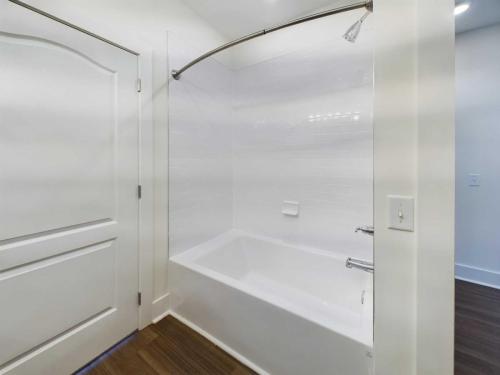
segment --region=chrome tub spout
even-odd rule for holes
[[[362,270],[368,272],[373,273],[374,271],[374,265],[372,262],[356,259],[349,257],[346,261],[346,267],[349,268],[354,268]]]

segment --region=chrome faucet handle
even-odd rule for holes
[[[360,231],[366,234],[372,235],[373,237],[374,233],[374,227],[372,226],[360,226],[355,229],[355,231],[356,233]]]

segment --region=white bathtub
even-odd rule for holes
[[[170,266],[170,280],[173,314],[211,339],[258,372],[280,375],[304,374],[364,375],[372,373],[372,277],[369,273],[345,267],[345,258],[314,249],[294,247],[273,239],[251,236],[238,231],[232,231],[171,258]]]

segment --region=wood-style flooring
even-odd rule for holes
[[[456,285],[455,320],[455,375],[500,375],[500,290],[475,284],[457,280]]]
[[[151,325],[145,329],[133,335],[77,373],[77,375],[145,375],[181,374],[237,375],[256,374],[254,372],[223,351],[218,347],[171,316],[168,316],[156,324]]]
[[[77,375],[145,375],[174,374],[243,375],[255,373],[206,339],[170,316],[133,335],[80,371]],[[455,344],[455,375],[500,375],[500,290],[457,280],[456,285]]]

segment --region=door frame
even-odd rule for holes
[[[138,177],[138,183],[141,187],[141,196],[138,201],[138,292],[142,294],[138,306],[138,319],[137,326],[139,331],[152,323],[153,318],[152,314],[154,273],[154,191],[153,187],[154,181],[154,150],[153,93],[153,67],[152,48],[147,48],[147,43],[139,42],[132,46],[127,47],[56,16],[50,13],[18,0],[8,0],[12,3],[51,19],[115,47],[137,56],[138,62],[138,93],[137,97],[138,103],[138,156],[139,160]]]

